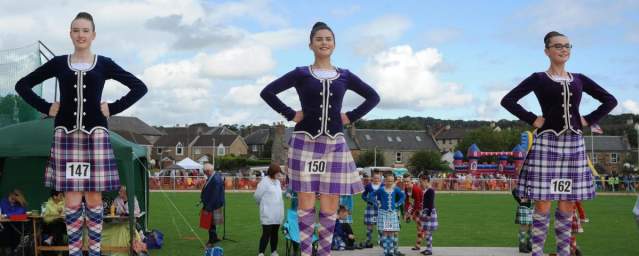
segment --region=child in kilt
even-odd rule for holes
[[[384,173],[384,186],[371,195],[371,200],[375,200],[378,205],[378,211],[377,226],[379,231],[383,232],[383,237],[381,238],[381,242],[385,256],[391,256],[404,255],[398,251],[398,240],[396,235],[400,230],[399,212],[398,209],[402,204],[405,199],[405,196],[401,189],[395,186],[395,177],[392,172]]]
[[[437,212],[435,206],[435,192],[430,183],[430,177],[426,174],[421,174],[419,178],[422,189],[424,191],[423,196],[423,205],[421,213],[421,217],[422,229],[425,234],[426,242],[426,248],[420,254],[427,255],[432,255],[432,238],[433,232],[438,229],[438,219]]]
[[[518,204],[518,206],[516,211],[515,224],[519,224],[519,231],[518,236],[519,246],[519,253],[530,253],[532,250],[531,237],[532,213],[532,203],[529,199],[521,198],[517,195],[517,190],[513,188],[512,193],[515,200]]]
[[[381,187],[381,178],[380,173],[374,171],[371,175],[371,182],[366,185],[363,193],[362,194],[362,198],[366,203],[366,207],[364,213],[364,223],[367,229],[366,234],[366,239],[364,243],[365,248],[373,248],[372,239],[372,234],[374,227],[377,223],[378,210],[377,205],[375,201],[371,196]],[[381,236],[381,232],[378,232],[378,241],[380,241]]]

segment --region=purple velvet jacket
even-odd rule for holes
[[[295,110],[283,103],[276,95],[292,87],[296,89],[304,116],[300,122],[296,124],[294,131],[300,133],[305,133],[314,139],[322,135],[326,135],[332,138],[343,133],[343,125],[341,121],[341,115],[342,103],[346,90],[351,90],[365,98],[364,102],[353,110],[345,113],[351,122],[354,122],[362,117],[376,106],[380,99],[376,91],[347,69],[337,69],[336,77],[328,79],[319,79],[312,72],[309,66],[304,67],[298,67],[267,85],[260,94],[267,104],[290,121],[295,117]]]
[[[542,110],[542,115],[545,119],[543,126],[539,129],[538,134],[551,131],[557,134],[561,134],[569,130],[578,134],[582,133],[581,115],[579,112],[579,107],[583,91],[602,103],[598,108],[588,115],[583,116],[586,121],[591,125],[597,123],[617,105],[617,100],[608,92],[589,78],[582,74],[576,73],[569,73],[570,79],[565,81],[557,80],[552,79],[549,74],[542,72],[538,72],[532,74],[506,95],[505,95],[500,104],[518,118],[532,125],[537,117],[537,115],[525,109],[517,102],[523,97],[532,92],[536,95]]]
[[[33,87],[54,76],[59,81],[60,97],[60,106],[59,111],[55,118],[55,128],[64,128],[67,134],[79,130],[88,134],[92,133],[97,128],[107,129],[107,118],[101,113],[100,108],[102,94],[106,80],[113,79],[128,87],[130,91],[123,97],[113,102],[108,104],[110,115],[115,115],[125,110],[141,98],[147,91],[146,85],[132,74],[118,66],[114,61],[107,57],[95,55],[94,63],[87,71],[75,70],[70,64],[70,55],[64,55],[55,57],[21,79],[16,83],[15,90],[26,102],[42,113],[47,114],[52,104],[46,101],[32,91]]]

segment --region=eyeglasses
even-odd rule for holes
[[[546,48],[551,48],[551,47],[557,50],[563,50],[561,49],[565,48],[569,50],[573,47],[572,44],[568,43],[566,44],[555,44],[546,46]]]

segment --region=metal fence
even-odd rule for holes
[[[509,178],[487,179],[489,178],[466,178],[462,179],[454,178],[432,178],[431,183],[432,187],[439,191],[511,191],[517,184],[517,179]],[[182,190],[186,191],[190,190],[197,191],[201,190],[204,186],[207,180],[207,176],[149,176],[149,186],[151,190]],[[225,189],[239,191],[252,191],[256,189],[258,184],[262,178],[260,177],[250,177],[246,178],[226,176],[224,179]],[[614,191],[607,183],[603,187],[600,181],[596,182],[597,191],[633,192],[639,188],[639,182],[634,181],[628,184],[621,183]],[[286,187],[285,179],[281,179],[282,188]]]

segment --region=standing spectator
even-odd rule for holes
[[[204,165],[204,172],[209,177],[201,193],[201,202],[203,205],[203,214],[205,210],[206,212],[211,213],[211,220],[209,230],[209,238],[207,243],[207,247],[211,247],[220,240],[217,235],[216,226],[222,224],[224,220],[222,209],[225,201],[224,194],[224,184],[222,176],[214,170],[214,166],[208,163]]]
[[[614,177],[612,176],[608,176],[607,181],[607,182],[609,186],[610,191],[615,192],[615,187],[614,183],[615,185]]]
[[[278,175],[281,171],[279,165],[275,164],[271,164],[268,169],[266,177],[261,179],[254,194],[255,199],[259,205],[260,215],[260,219],[262,227],[262,233],[259,244],[259,252],[258,256],[264,256],[264,252],[270,240],[271,252],[270,256],[277,256],[278,231],[284,217],[284,204],[282,194],[283,193]]]

